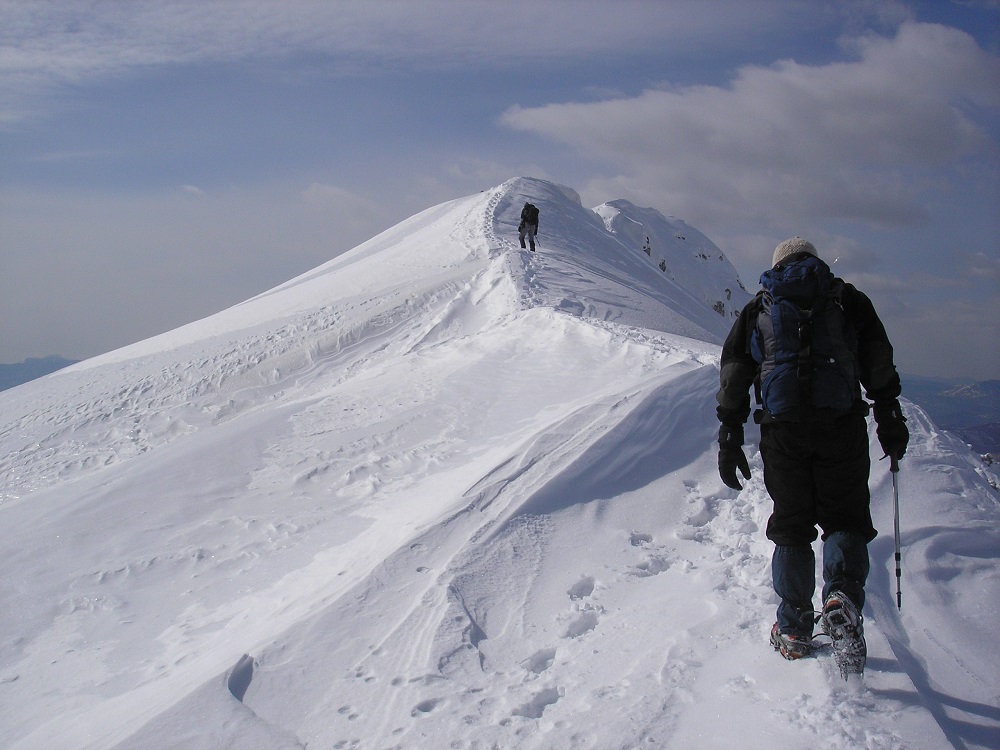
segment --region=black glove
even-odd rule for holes
[[[735,427],[724,424],[720,427],[719,436],[719,452],[718,459],[720,476],[725,484],[732,489],[740,490],[743,488],[735,474],[738,468],[746,481],[751,477],[748,461],[742,447],[744,438],[742,425]]]
[[[898,399],[883,403],[876,403],[874,407],[874,415],[877,425],[876,435],[885,455],[898,461],[904,456],[908,445],[909,433],[906,424],[906,420],[902,413]]]

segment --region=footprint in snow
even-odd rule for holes
[[[513,715],[534,719],[540,719],[547,707],[556,703],[562,696],[561,690],[557,688],[548,688],[539,692],[527,703],[513,711]]]
[[[438,699],[430,699],[419,702],[411,712],[411,716],[416,718],[417,717],[428,714],[434,710],[442,701]]]
[[[348,720],[352,721],[358,718],[360,714],[354,711],[350,705],[344,705],[337,710],[339,715],[346,716]]]
[[[653,541],[652,535],[633,531],[630,535],[630,542],[631,546],[636,547],[646,546]]]
[[[684,523],[696,529],[706,526],[714,517],[714,513],[707,500],[703,497],[689,498],[690,512]]]
[[[636,531],[632,531],[630,535],[630,542],[631,546],[644,549],[649,552],[646,560],[635,565],[634,574],[640,577],[655,576],[667,570],[673,562],[670,556],[665,553],[666,548],[662,545],[653,545],[653,535]]]
[[[657,575],[669,569],[672,563],[668,557],[661,555],[653,555],[645,561],[636,565],[636,575],[640,577],[648,577]]]
[[[525,664],[525,668],[529,671],[537,675],[542,673],[551,667],[554,662],[556,652],[556,648],[546,648],[538,651],[529,658]]]
[[[593,577],[585,576],[571,587],[567,593],[571,599],[576,600],[584,599],[592,595],[595,589],[595,581]]]
[[[594,630],[599,622],[598,614],[596,610],[591,609],[583,612],[575,619],[571,622],[566,631],[563,638],[574,639],[584,635]]]

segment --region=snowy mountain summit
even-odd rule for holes
[[[1000,512],[995,477],[913,405],[906,404],[913,439],[900,476],[903,541],[903,610],[895,610],[890,482],[885,464],[874,461],[871,485],[877,527],[865,615],[870,657],[863,687],[846,685],[828,657],[786,663],[766,642],[774,612],[765,524],[769,510],[753,430],[747,434],[753,479],[737,494],[717,477],[714,436],[719,345],[749,295],[719,248],[683,222],[620,200],[586,210],[571,189],[522,177],[483,193],[430,208],[314,270],[219,314],[0,393],[0,556],[0,746],[13,749],[550,748],[997,747],[1000,743],[1000,659],[992,642],[1000,616]],[[525,200],[541,208],[538,253],[519,249],[516,223]]]

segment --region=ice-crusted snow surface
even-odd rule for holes
[[[0,746],[19,750],[283,748],[994,748],[1000,746],[1000,659],[994,644],[1000,615],[1000,512],[995,475],[908,403],[912,443],[902,470],[903,611],[895,610],[890,482],[884,462],[874,461],[871,486],[877,527],[866,619],[870,658],[863,685],[843,683],[829,657],[786,663],[766,643],[775,605],[763,528],[769,509],[752,428],[747,439],[754,479],[738,494],[717,478],[714,439],[719,345],[748,296],[719,248],[679,220],[620,201],[586,210],[571,189],[520,177],[483,193],[434,207],[299,278],[222,313],[0,394]],[[515,228],[525,199],[542,209],[538,253],[518,249]]]

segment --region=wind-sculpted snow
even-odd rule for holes
[[[768,504],[753,427],[747,431],[753,477],[741,494],[726,489],[716,475],[714,443],[719,344],[747,295],[722,252],[684,223],[619,200],[588,211],[570,189],[525,178],[423,212],[329,263],[222,313],[0,394],[0,564],[0,745],[6,748],[432,748],[805,747],[984,748],[998,745],[1000,664],[991,643],[999,606],[996,475],[908,404],[913,441],[903,472],[904,609],[894,610],[890,490],[885,463],[875,462],[872,482],[878,526],[866,626],[871,650],[865,688],[849,691],[828,658],[786,663],[766,643],[775,604],[769,581]],[[542,209],[538,253],[519,250],[515,228],[525,199]]]

